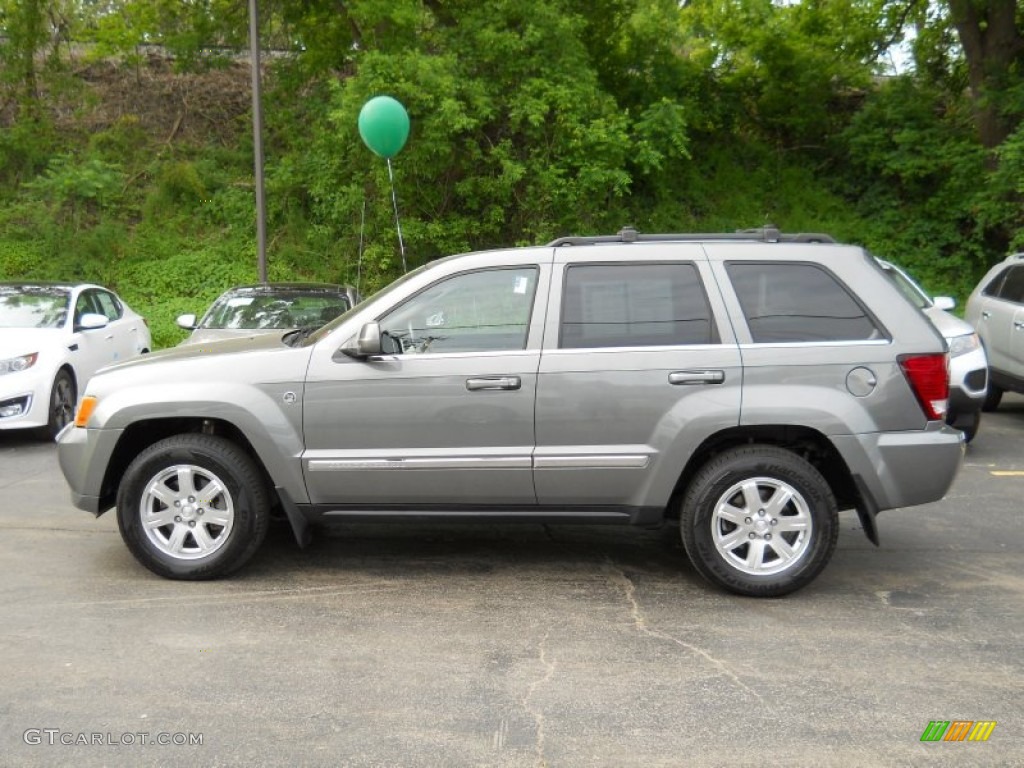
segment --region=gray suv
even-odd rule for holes
[[[688,557],[703,576],[736,594],[782,595],[806,585],[825,567],[837,543],[839,509],[856,509],[867,536],[877,544],[876,513],[937,500],[948,491],[963,458],[963,436],[943,423],[948,394],[946,345],[931,323],[859,248],[820,242],[821,235],[784,235],[773,229],[722,235],[640,235],[629,228],[612,237],[563,238],[547,246],[473,253],[438,260],[416,270],[319,330],[168,350],[110,368],[91,380],[74,425],[61,434],[58,457],[76,505],[97,515],[116,505],[120,532],[133,554],[151,571],[175,579],[213,579],[240,568],[261,545],[273,509],[285,515],[301,545],[309,540],[311,523],[337,521],[465,520],[658,525],[677,520]]]

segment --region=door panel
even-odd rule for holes
[[[1010,352],[1007,371],[1011,374],[1020,379],[1024,379],[1024,307],[1020,307],[1015,313],[1011,333],[1011,339]]]
[[[116,358],[117,351],[114,339],[114,333],[109,324],[102,328],[74,331],[69,345],[78,347],[73,352],[72,358],[79,381],[79,389],[84,390],[84,383],[100,368],[113,362]],[[87,289],[80,294],[76,302],[73,321],[75,326],[84,314],[91,313],[105,315],[93,289]]]
[[[986,343],[986,351],[990,367],[1007,372],[1011,371],[1012,365],[1009,353],[1011,346],[1016,308],[1012,303],[998,298],[985,296],[983,300],[978,328],[980,334]]]
[[[639,261],[630,247],[602,247],[581,264],[565,265],[568,254],[557,253],[551,293],[561,299],[549,314],[538,383],[535,479],[539,504],[586,505],[664,506],[690,453],[709,435],[738,423],[742,377],[739,351],[725,318],[722,303],[700,245],[672,245],[672,259]]]
[[[443,355],[405,358],[401,355],[365,362],[346,359],[332,363],[336,369],[312,371],[306,387],[304,417],[307,448],[304,465],[312,503],[416,504],[446,503],[459,504],[483,503],[530,504],[535,502],[530,463],[533,440],[533,412],[539,354],[535,351],[505,354]],[[520,386],[514,389],[469,389],[467,381],[490,378],[517,378]]]
[[[102,312],[108,319],[109,323],[107,327],[108,335],[113,336],[113,360],[123,360],[131,358],[139,351],[137,321],[133,318],[126,318],[122,305],[107,291],[95,291],[95,298]]]
[[[512,256],[501,267],[439,276],[410,297],[369,317],[379,321],[387,354],[360,361],[321,347],[313,352],[304,397],[305,450],[303,465],[311,502],[319,504],[404,505],[536,504],[531,459],[534,443],[534,410],[544,312],[550,266],[524,262],[525,256]]]
[[[567,351],[545,352],[542,360],[537,405],[537,448],[535,454],[535,479],[540,504],[614,504],[646,507],[652,499],[651,487],[663,461],[673,461],[695,449],[706,436],[738,423],[742,377],[738,348],[734,345],[698,347],[688,349],[589,351],[584,355]],[[675,384],[671,380],[686,372],[700,378],[711,373],[707,382]],[[652,495],[663,503],[668,501],[663,490]]]

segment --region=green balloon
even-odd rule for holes
[[[391,158],[403,148],[409,135],[410,123],[408,115],[403,105],[391,96],[378,96],[369,100],[361,109],[358,119],[358,128],[363,141],[371,151],[383,158]]]

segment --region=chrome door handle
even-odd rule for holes
[[[1017,330],[1024,330],[1024,321],[1014,321],[1014,328]]]
[[[105,340],[112,340],[114,339],[114,335],[113,334],[105,336]]]
[[[989,319],[991,316],[991,312],[989,311],[982,311],[981,316],[984,319]]]
[[[669,384],[678,385],[716,384],[725,382],[725,372],[721,370],[705,370],[703,371],[683,371],[673,372],[668,375]]]
[[[471,391],[488,390],[518,390],[521,386],[521,379],[517,376],[498,376],[496,377],[489,377],[471,378],[466,380],[466,388]]]

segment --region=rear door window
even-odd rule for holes
[[[999,289],[998,298],[1008,301],[1020,304],[1024,304],[1024,266],[1014,266],[1009,269]]]
[[[560,334],[560,348],[630,347],[685,345],[718,343],[718,334],[698,270],[693,263],[643,264],[590,264],[568,266],[566,274]]]

